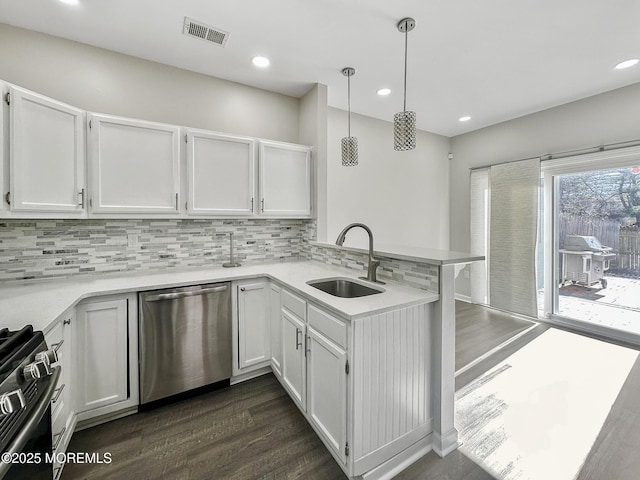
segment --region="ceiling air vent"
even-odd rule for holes
[[[201,39],[218,45],[224,47],[229,36],[229,32],[224,31],[220,29],[206,25],[201,22],[196,21],[190,18],[185,17],[183,33],[187,35]]]

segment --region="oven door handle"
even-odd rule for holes
[[[52,375],[48,377],[49,383],[45,386],[45,391],[31,412],[29,417],[13,441],[8,447],[5,453],[13,454],[20,453],[25,445],[28,441],[47,411],[51,400],[54,394],[56,385],[61,371],[61,367],[55,365]],[[11,467],[12,463],[7,463],[0,461],[0,480],[4,477]]]

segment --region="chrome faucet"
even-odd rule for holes
[[[366,277],[359,277],[359,278],[381,284],[385,283],[377,280],[376,268],[380,265],[380,261],[374,258],[373,253],[373,234],[369,227],[362,223],[352,223],[344,228],[340,233],[336,241],[336,245],[342,246],[346,237],[347,232],[354,227],[361,227],[366,231],[369,237],[369,257],[367,275]]]

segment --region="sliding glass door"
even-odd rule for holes
[[[640,149],[632,148],[543,162],[543,170],[546,206],[544,212],[545,240],[544,244],[545,276],[544,288],[540,297],[544,299],[544,310],[547,317],[560,324],[569,324],[589,331],[621,340],[637,342],[640,338]]]

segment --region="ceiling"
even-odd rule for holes
[[[406,15],[416,19],[416,28],[408,34],[407,110],[416,110],[418,128],[449,137],[640,81],[640,65],[622,71],[613,67],[623,60],[640,57],[640,2],[636,0],[428,0],[226,0],[83,0],[75,7],[56,0],[0,0],[0,22],[57,36],[296,97],[304,95],[315,82],[328,85],[330,106],[347,109],[347,81],[340,71],[346,65],[357,69],[352,81],[351,111],[391,121],[395,112],[402,110],[404,38],[395,25]],[[181,34],[185,15],[231,34],[224,48]],[[249,60],[257,54],[271,58],[271,66],[259,71]],[[393,89],[390,96],[380,98],[375,91],[383,86]],[[473,117],[467,123],[457,121],[464,114]]]

